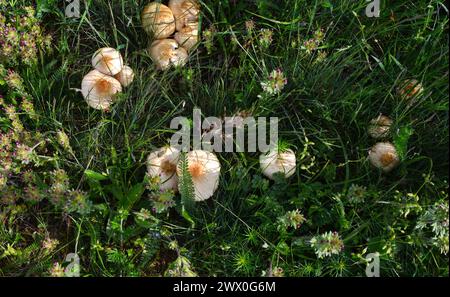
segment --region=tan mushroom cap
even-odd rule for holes
[[[119,51],[113,48],[106,47],[100,49],[95,52],[92,58],[92,66],[97,70],[104,74],[108,75],[113,76],[120,72],[123,67],[123,59]]]
[[[274,179],[274,174],[279,173],[283,173],[287,179],[290,177],[296,172],[296,157],[294,152],[290,149],[282,152],[280,152],[275,149],[275,150],[270,151],[266,154],[260,155],[260,164],[263,174],[270,179]]]
[[[182,47],[188,51],[189,51],[197,44],[199,40],[198,31],[198,23],[190,23],[181,29],[179,32],[175,33],[175,39],[180,45]]]
[[[199,150],[195,150],[187,153],[188,168],[190,175],[191,175],[195,193],[195,201],[203,201],[211,198],[218,187],[219,183],[221,165],[216,155],[210,152]],[[178,175],[182,178],[182,173],[179,167],[177,170]]]
[[[369,125],[368,132],[371,137],[375,139],[381,139],[387,137],[389,134],[393,121],[388,117],[380,114],[378,117],[371,120]]]
[[[147,34],[152,35],[157,39],[163,39],[167,38],[172,35],[175,31],[176,27],[175,22],[175,18],[170,8],[163,4],[155,2],[152,2],[145,6],[141,16],[143,27]]]
[[[178,191],[178,177],[176,173],[177,169],[177,164],[179,160],[180,151],[175,148],[171,147],[165,147],[151,153],[147,159],[147,172],[150,177],[159,179],[159,186],[161,191],[171,190]]]
[[[399,165],[400,161],[397,151],[395,147],[392,143],[388,142],[380,142],[373,146],[369,152],[369,159],[372,165],[380,169],[385,172],[389,172],[396,168]]]
[[[414,79],[406,79],[400,83],[398,89],[397,87],[397,92],[400,97],[405,100],[415,99],[416,98],[420,96],[424,91],[424,89],[422,85],[418,80]]]
[[[132,68],[128,66],[124,66],[122,70],[117,74],[114,77],[120,82],[123,87],[126,87],[132,83],[134,79],[134,73]]]
[[[190,23],[194,23],[198,21],[199,16],[200,12],[198,0],[169,0],[169,6],[172,11],[176,21],[176,30],[181,31],[183,27],[184,27]]]
[[[186,64],[188,58],[188,54],[185,49],[180,47],[178,43],[173,39],[155,40],[150,47],[149,51],[150,55],[156,64],[158,69],[165,70],[173,66],[182,66]]]
[[[122,87],[119,81],[112,77],[104,74],[97,70],[93,70],[83,77],[81,88],[82,94],[89,106],[96,109],[103,110],[107,110],[113,102],[114,98],[116,94],[122,92]]]

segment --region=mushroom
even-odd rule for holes
[[[377,139],[381,139],[385,137],[389,134],[391,126],[394,122],[388,117],[380,114],[378,117],[371,120],[370,123],[368,130],[368,133],[372,138]]]
[[[199,5],[197,0],[169,0],[169,6],[172,11],[176,21],[176,30],[181,31],[183,27],[190,23],[194,23],[198,21],[200,9],[199,11]]]
[[[182,66],[186,64],[188,56],[187,52],[184,48],[180,48],[178,44],[175,40],[171,39],[165,39],[161,40],[157,40],[153,42],[149,49],[150,55],[156,64],[158,69],[165,70],[169,68],[173,65],[178,66]]]
[[[284,151],[272,150],[267,153],[260,156],[260,164],[263,174],[270,179],[274,180],[274,173],[283,173],[287,179],[294,174],[296,170],[296,158],[295,153],[289,149]]]
[[[397,151],[395,147],[392,143],[388,142],[381,142],[373,146],[369,152],[369,159],[372,165],[378,168],[387,173],[391,171],[399,165],[400,161]]]
[[[180,45],[182,47],[188,51],[190,51],[197,43],[199,38],[198,37],[198,23],[191,23],[182,28],[179,32],[175,33],[175,39]]]
[[[115,76],[116,79],[120,82],[123,87],[126,87],[132,83],[134,79],[134,73],[131,67],[127,66],[124,66],[121,71],[117,74]]]
[[[210,152],[199,150],[195,150],[187,153],[188,170],[192,178],[195,194],[195,201],[203,201],[211,198],[217,189],[219,184],[220,170],[221,168],[220,163],[216,155]],[[178,175],[182,178],[182,173],[180,168],[177,169]]]
[[[108,75],[113,76],[117,74],[122,70],[123,66],[123,59],[119,51],[112,48],[101,48],[95,52],[92,58],[92,66],[97,70],[104,74]]]
[[[175,148],[171,147],[165,147],[151,153],[147,159],[147,171],[148,175],[152,178],[158,178],[159,183],[159,187],[161,191],[171,190],[178,191],[178,178],[176,173],[177,169],[177,164],[179,159],[180,151]]]
[[[397,89],[397,92],[400,97],[407,100],[409,99],[413,99],[420,96],[423,93],[424,89],[422,85],[418,80],[414,79],[406,79],[401,83]]]
[[[89,106],[96,109],[103,110],[107,110],[111,105],[116,94],[122,91],[122,87],[119,81],[112,77],[104,74],[97,70],[93,70],[83,77],[81,88],[82,94]]]
[[[157,39],[163,39],[167,38],[172,35],[175,31],[176,27],[175,22],[175,18],[170,8],[163,4],[155,2],[152,2],[146,5],[142,13],[142,23],[143,27],[147,34],[152,35]]]

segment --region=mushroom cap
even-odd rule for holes
[[[275,149],[270,151],[266,154],[261,155],[259,158],[259,162],[261,166],[261,169],[264,175],[271,179],[274,179],[274,173],[282,173],[288,178],[292,176],[295,172],[296,166],[296,160],[295,153],[289,149],[285,151],[280,152]]]
[[[119,81],[112,77],[104,74],[97,70],[93,70],[83,77],[81,88],[82,94],[89,106],[96,109],[103,110],[107,110],[111,105],[116,94],[122,91],[122,87]]]
[[[172,11],[176,21],[176,30],[179,31],[188,24],[197,22],[199,17],[200,11],[199,4],[197,0],[169,0],[169,6]]]
[[[101,48],[95,52],[92,58],[92,66],[97,70],[104,74],[108,75],[113,76],[120,72],[123,67],[123,59],[119,51],[115,49],[106,47],[108,48]]]
[[[158,69],[165,70],[169,68],[173,65],[178,66],[182,66],[186,64],[188,58],[188,54],[185,49],[180,47],[177,42],[173,39],[164,39],[162,40],[155,40],[150,47],[149,51],[152,58],[156,64]]]
[[[121,84],[124,87],[126,87],[132,83],[134,79],[134,73],[132,68],[128,66],[124,66],[120,72],[114,76]]]
[[[368,134],[373,138],[376,139],[380,139],[384,138],[389,135],[390,130],[391,126],[393,123],[392,119],[386,116],[380,114],[378,117],[371,120],[370,123],[368,130]]]
[[[397,151],[395,147],[392,143],[388,142],[381,142],[374,145],[369,152],[369,159],[372,165],[380,169],[385,172],[390,172],[399,165],[400,161]]]
[[[288,150],[281,152],[276,150],[272,150],[267,153],[260,156],[260,164],[263,174],[270,179],[274,179],[274,173],[283,173],[287,179],[294,174],[296,170],[296,158],[295,154],[292,150],[288,149]]]
[[[413,99],[420,96],[423,93],[424,89],[422,85],[418,80],[414,79],[407,79],[403,81],[402,81],[397,89],[397,92],[400,97],[406,100]]]
[[[177,169],[177,164],[179,160],[180,151],[175,148],[171,147],[165,147],[152,152],[147,159],[147,170],[148,176],[153,177],[151,178],[159,177],[159,186],[161,191],[171,190],[178,191],[178,177],[176,173]]]
[[[221,165],[216,155],[210,152],[199,150],[195,150],[187,153],[187,158],[189,169],[188,169],[192,178],[194,188],[195,192],[195,201],[203,201],[211,198],[218,187],[219,183]],[[179,176],[181,177],[183,175],[179,167],[177,170]]]
[[[180,46],[189,51],[196,45],[199,39],[198,32],[198,23],[190,23],[181,29],[179,32],[175,33],[174,39],[180,44]]]
[[[170,8],[163,4],[155,2],[151,2],[145,6],[141,16],[142,20],[142,24],[144,29],[149,35],[153,34],[156,39],[163,39],[167,38],[172,35],[175,31],[176,27],[175,22],[175,18]]]

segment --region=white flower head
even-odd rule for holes
[[[264,92],[270,95],[275,95],[281,93],[281,92],[287,84],[287,79],[281,69],[276,69],[271,72],[267,80],[261,83],[262,89],[263,87]]]

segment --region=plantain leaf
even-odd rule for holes
[[[408,125],[399,129],[397,133],[394,137],[394,141],[393,141],[398,153],[401,160],[403,161],[406,157],[408,146],[408,142],[411,136],[413,135],[414,131],[412,127]]]
[[[141,198],[145,190],[145,186],[144,183],[139,183],[135,185],[134,185],[123,198],[120,202],[121,207],[127,210],[131,210],[136,202]]]
[[[88,179],[93,180],[99,181],[103,181],[108,179],[108,176],[104,175],[94,171],[90,170],[85,170],[84,174],[85,174]]]

